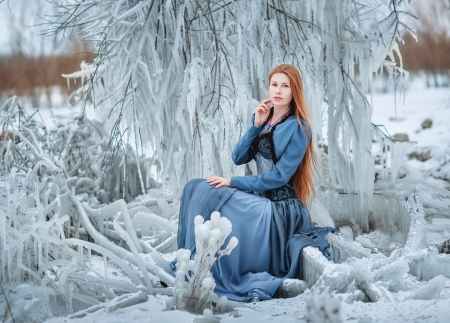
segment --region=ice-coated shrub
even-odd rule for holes
[[[95,159],[101,152],[101,139],[95,144],[86,137],[93,131],[86,119],[76,117],[72,124],[67,120],[56,126],[56,130],[49,130],[22,111],[16,97],[12,97],[0,109],[0,167],[0,283],[6,290],[4,297],[10,303],[0,321],[15,319],[26,322],[37,305],[30,307],[22,300],[29,297],[39,299],[40,315],[33,318],[38,321],[55,314],[54,308],[62,309],[58,314],[65,315],[77,309],[94,305],[101,307],[103,302],[114,299],[121,294],[143,292],[152,293],[151,274],[168,283],[173,286],[173,278],[153,263],[142,260],[138,252],[142,252],[142,246],[131,223],[127,204],[121,199],[103,208],[96,198],[102,189],[96,182],[102,180],[102,174],[93,170],[98,164]],[[119,246],[107,238],[99,229],[114,224],[108,231],[126,243]],[[107,277],[111,266],[121,270],[122,277]],[[104,264],[100,270],[93,264],[93,260]],[[108,180],[115,181],[113,174],[108,174]],[[111,192],[103,190],[109,197]],[[136,303],[143,298],[138,296]]]
[[[182,309],[197,313],[202,313],[205,309],[209,309],[217,313],[224,311],[227,304],[227,299],[224,295],[219,299],[214,290],[216,285],[213,277],[211,273],[211,269],[215,262],[225,255],[229,255],[238,243],[238,239],[232,236],[225,248],[221,248],[227,238],[231,232],[232,228],[231,222],[226,217],[221,217],[219,212],[213,212],[211,215],[211,220],[204,222],[204,218],[199,215],[194,218],[195,230],[196,251],[195,260],[191,260],[191,250],[179,249],[177,252],[177,267],[175,285],[173,291],[173,297],[167,301],[167,307],[173,309]]]
[[[5,102],[0,109],[0,153],[2,157],[0,161],[0,174],[5,175],[15,168],[19,173],[25,172],[34,166],[41,159],[47,158],[63,171],[63,177],[70,189],[77,195],[85,193],[103,203],[108,203],[121,198],[129,202],[149,188],[157,187],[159,185],[148,173],[152,162],[144,156],[138,158],[127,146],[111,151],[107,149],[111,139],[100,122],[88,119],[84,114],[79,113],[65,117],[61,116],[55,117],[54,127],[47,127],[37,121],[35,117],[27,115],[20,105],[17,97],[14,96]]]

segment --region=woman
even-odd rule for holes
[[[230,299],[238,301],[267,300],[272,297],[285,278],[295,278],[302,279],[301,252],[302,248],[309,245],[316,246],[329,258],[328,245],[324,238],[333,228],[318,228],[312,225],[305,203],[309,203],[314,193],[313,180],[313,172],[317,165],[317,158],[313,150],[311,125],[306,106],[300,74],[294,66],[282,63],[269,73],[269,90],[270,98],[264,100],[256,108],[249,127],[233,149],[232,158],[236,165],[245,164],[255,159],[257,167],[257,175],[227,178],[216,176],[209,177],[206,181],[202,179],[195,179],[188,182],[184,189],[181,202],[178,238],[178,248],[190,249],[195,254],[194,217],[200,213],[207,221],[213,211],[218,211],[230,220],[233,226],[230,237],[235,236],[239,239],[238,245],[229,256],[224,257],[212,267],[212,272],[217,284],[215,291],[219,296],[225,295]],[[273,108],[269,107],[271,101]]]

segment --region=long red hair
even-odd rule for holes
[[[291,111],[296,115],[299,125],[304,128],[300,120],[305,120],[310,129],[304,129],[309,138],[306,150],[304,157],[293,176],[293,185],[298,199],[306,204],[310,204],[315,195],[314,182],[314,177],[318,174],[319,168],[319,163],[317,155],[314,150],[312,143],[312,138],[313,132],[306,104],[301,76],[298,70],[295,66],[288,64],[281,64],[273,69],[269,74],[268,78],[269,84],[274,73],[285,73],[288,77],[290,82],[291,92],[293,97],[290,104]]]

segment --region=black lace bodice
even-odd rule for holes
[[[267,132],[260,135],[254,140],[251,146],[250,151],[258,166],[258,176],[265,171],[270,171],[276,164],[278,160],[275,153],[275,147],[273,139],[273,133],[277,126],[287,120],[288,117],[292,115],[292,113],[286,116],[282,119]],[[288,183],[279,188],[263,191],[255,191],[250,193],[268,198],[272,201],[279,201],[291,198],[297,198],[292,182],[292,177],[288,182]],[[272,109],[271,114],[274,113]]]

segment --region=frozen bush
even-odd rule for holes
[[[175,286],[173,290],[174,297],[167,302],[167,307],[174,309],[182,309],[197,313],[202,313],[206,308],[215,312],[221,312],[226,309],[227,301],[225,296],[220,298],[213,292],[216,285],[211,273],[211,269],[214,263],[224,256],[229,255],[238,243],[237,237],[233,237],[229,240],[228,245],[223,249],[221,248],[227,238],[231,232],[232,224],[226,217],[220,217],[220,212],[212,212],[211,219],[205,222],[203,217],[199,215],[194,219],[195,227],[195,231],[196,251],[195,260],[191,260],[191,251],[183,249],[177,251],[177,266]]]

